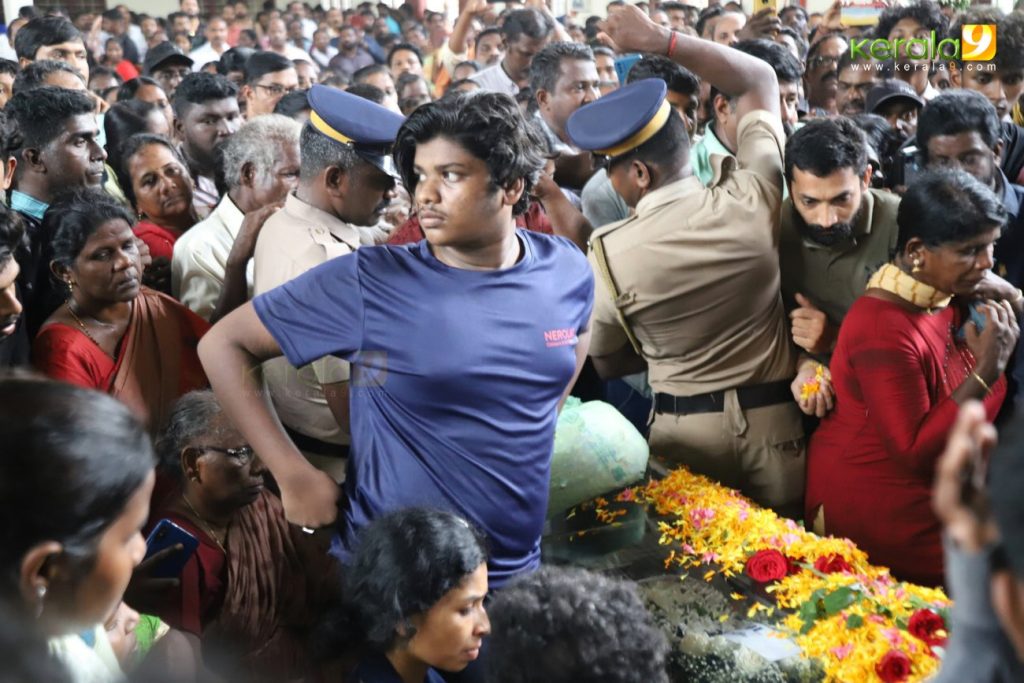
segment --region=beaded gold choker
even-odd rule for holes
[[[920,308],[929,309],[943,308],[949,304],[952,296],[923,283],[903,271],[892,263],[886,263],[874,273],[867,284],[867,288],[877,288],[894,294]]]

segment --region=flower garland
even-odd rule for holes
[[[804,656],[822,661],[828,681],[881,681],[888,683],[923,680],[936,673],[947,633],[950,601],[943,591],[895,581],[887,569],[869,564],[866,554],[847,539],[819,537],[744,498],[741,494],[682,468],[672,471],[666,478],[622,491],[615,501],[653,505],[658,515],[669,520],[659,522],[660,545],[671,546],[664,567],[707,568],[702,577],[709,582],[718,574],[728,577],[744,574],[764,585],[782,611],[758,602],[747,613],[751,619],[759,612],[782,618],[778,625],[801,649]],[[608,501],[597,499],[598,518],[613,524],[615,514],[604,509]],[[742,595],[732,594],[734,600],[744,599]]]

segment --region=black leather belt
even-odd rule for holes
[[[299,450],[311,453],[320,456],[336,458],[348,458],[350,449],[348,445],[340,444],[332,444],[301,433],[285,426],[285,430],[296,446]]]
[[[717,391],[704,394],[682,397],[661,393],[655,394],[655,411],[659,413],[682,415],[724,412],[725,391]],[[745,410],[794,401],[789,379],[775,382],[757,385],[738,387],[736,390],[740,408]]]

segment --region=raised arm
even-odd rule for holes
[[[260,366],[262,362],[282,355],[282,350],[258,317],[250,301],[231,312],[205,335],[198,346],[199,356],[212,387],[226,414],[271,471],[279,485],[286,515],[290,522],[310,528],[318,528],[331,524],[337,516],[338,486],[329,476],[310,465],[286,433],[271,404],[269,394],[263,390]]]
[[[666,55],[713,85],[724,93],[737,99],[737,115],[740,121],[748,111],[763,110],[780,116],[778,84],[774,71],[766,62],[729,47],[679,33],[654,23],[646,14],[633,5],[612,8],[602,30],[619,52],[646,52]]]
[[[466,37],[473,20],[479,14],[485,12],[488,8],[487,0],[460,0],[460,12],[448,40],[449,50],[456,55],[464,55],[468,49]]]

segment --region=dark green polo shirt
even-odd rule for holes
[[[849,241],[829,247],[821,246],[803,238],[794,227],[793,214],[795,208],[791,197],[784,201],[782,208],[780,247],[780,265],[782,280],[782,291],[787,310],[795,307],[795,293],[801,293],[827,314],[832,323],[840,324],[854,301],[864,293],[868,279],[881,266],[889,260],[897,241],[897,212],[900,201],[898,195],[881,190],[871,189],[864,195],[862,212]]]

